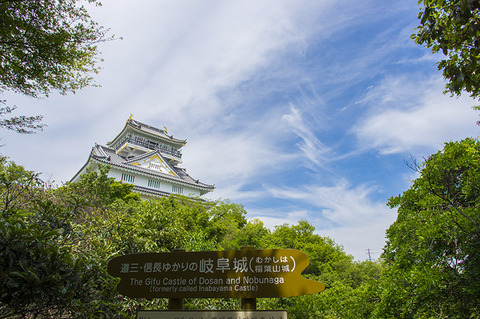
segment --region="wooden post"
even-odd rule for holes
[[[168,303],[168,310],[183,310],[183,298],[169,298]]]
[[[256,310],[256,298],[241,298],[241,309],[244,310]]]
[[[183,310],[184,303],[184,299],[182,298],[169,298],[168,301],[168,310]],[[175,249],[171,252],[185,252],[185,249]]]
[[[256,310],[256,298],[241,298],[241,309],[244,310]],[[245,246],[240,248],[243,251],[255,250],[255,247],[253,246]]]

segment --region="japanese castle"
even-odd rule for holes
[[[166,127],[162,130],[134,120],[131,115],[121,132],[106,146],[95,144],[91,151],[87,162],[71,180],[73,182],[78,181],[90,166],[94,171],[100,164],[110,166],[109,176],[121,181],[135,185],[133,189],[143,198],[166,196],[172,193],[190,196],[201,196],[214,190],[214,185],[205,184],[187,174],[185,169],[177,166],[182,160],[181,148],[186,144],[186,140],[177,139],[167,133]]]

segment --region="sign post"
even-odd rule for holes
[[[244,310],[256,310],[256,298],[242,298],[241,301],[241,309]],[[247,247],[242,247],[242,251],[253,250],[254,250],[254,247],[250,246],[245,246]]]
[[[325,289],[325,285],[320,282],[302,277],[301,273],[309,264],[309,259],[303,252],[292,249],[275,249],[257,250],[252,247],[245,247],[240,250],[232,251],[188,252],[178,250],[168,253],[142,253],[120,256],[108,261],[108,274],[121,279],[117,288],[121,294],[134,298],[169,298],[169,309],[181,310],[183,306],[183,298],[241,298],[242,310],[256,310],[256,298],[290,297],[321,292]]]
[[[184,301],[183,298],[169,298],[168,303],[168,310],[183,310]],[[185,250],[183,249],[176,249],[173,251],[181,252],[185,252]]]
[[[182,310],[183,308],[183,298],[169,298],[168,305],[168,309],[171,310]]]

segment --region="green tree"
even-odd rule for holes
[[[476,318],[480,316],[480,166],[480,141],[470,138],[459,142],[450,142],[445,144],[444,149],[430,156],[421,164],[413,162],[412,166],[419,174],[410,188],[402,194],[390,199],[388,205],[392,208],[398,208],[398,216],[396,222],[387,230],[387,243],[384,250],[383,257],[387,265],[382,282],[382,290],[381,301],[377,310],[381,318]]]
[[[290,225],[286,224],[274,227],[275,229],[266,239],[267,248],[290,248],[300,250],[307,254],[310,260],[310,265],[305,271],[306,274],[319,275],[324,275],[332,271],[337,265],[345,262],[350,263],[353,257],[345,253],[342,247],[330,238],[321,236],[314,233],[315,227],[303,219],[296,225]]]
[[[39,174],[26,170],[21,166],[2,158],[0,164],[0,318],[24,318],[30,316],[38,318],[65,317],[73,316],[85,317],[119,313],[118,303],[113,301],[115,293],[114,288],[115,281],[108,275],[97,255],[88,255],[78,248],[79,233],[75,229],[76,214],[67,207],[56,204],[53,192],[39,178]]]
[[[239,250],[245,246],[252,246],[258,249],[264,249],[265,239],[271,232],[266,228],[264,226],[262,221],[258,219],[253,219],[255,220],[248,221],[246,225],[233,230],[231,234],[227,238],[227,240],[224,239],[221,244],[223,249],[230,250]]]
[[[106,35],[107,30],[92,20],[85,8],[81,3],[86,2],[96,5],[101,4],[96,0],[4,0],[0,2],[0,93],[10,91],[35,98],[46,96],[53,91],[57,91],[62,94],[75,91],[91,84],[93,80],[92,75],[98,72],[98,51],[97,44],[107,40]],[[18,116],[7,119],[0,120],[0,126],[21,133],[30,133],[45,126],[41,123],[42,116],[27,117]],[[12,112],[16,107],[5,106],[5,100],[1,100],[4,107],[0,107],[0,116],[4,116]]]
[[[112,203],[118,199],[125,201],[140,201],[140,195],[132,192],[134,185],[117,181],[113,178],[108,176],[110,167],[106,165],[99,165],[97,170],[88,168],[86,172],[80,176],[80,180],[75,183],[68,183],[63,187],[56,191],[57,195],[65,201],[65,205],[70,205],[75,211],[81,207],[92,207],[96,208],[105,207]]]
[[[458,96],[464,91],[468,92],[474,98],[480,98],[480,1],[476,0],[419,0],[418,4],[424,4],[419,13],[420,25],[417,29],[417,33],[412,36],[416,43],[424,45],[435,53],[440,52],[447,56],[439,62],[438,68],[443,71],[443,75],[447,81],[446,91]]]
[[[263,309],[287,308],[289,312],[289,317],[293,319],[340,318],[369,318],[376,304],[377,293],[376,284],[382,274],[382,264],[375,262],[354,262],[352,256],[346,254],[341,246],[337,244],[331,239],[314,233],[315,228],[305,220],[301,220],[297,225],[284,224],[276,227],[274,231],[264,237],[264,245],[268,248],[291,248],[300,250],[306,253],[310,260],[310,266],[302,273],[308,277],[323,282],[326,286],[326,290],[318,294],[306,295],[290,298],[282,298],[261,300],[260,305]]]
[[[115,281],[111,279],[95,256],[87,256],[78,252],[74,252],[69,246],[64,245],[65,235],[64,231],[58,228],[50,229],[38,219],[32,217],[28,223],[20,219],[6,221],[4,217],[0,219],[0,318],[25,318],[31,316],[37,318],[97,317],[104,313],[111,316],[120,312],[118,305],[113,300],[115,293]]]
[[[206,227],[210,237],[214,238],[220,244],[219,247],[233,248],[231,245],[239,230],[245,227],[247,223],[246,216],[246,211],[242,205],[230,202],[229,200],[219,200],[208,211],[210,224]]]
[[[26,170],[21,166],[9,161],[6,157],[0,157],[0,213],[2,217],[7,217],[28,205],[30,201],[36,197],[38,193],[38,187],[41,186],[42,182],[39,177],[39,174]]]
[[[4,104],[4,107],[0,107],[0,127],[15,131],[22,134],[31,134],[38,130],[42,130],[46,124],[40,123],[43,117],[39,115],[35,116],[26,116],[22,115],[18,116],[13,116],[9,118],[4,116],[11,114],[17,107],[12,107],[6,106],[6,100],[0,100],[0,104]]]

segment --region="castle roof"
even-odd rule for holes
[[[186,139],[182,139],[174,138],[173,135],[169,135],[165,126],[163,130],[157,128],[129,118],[126,122],[124,127],[120,133],[111,141],[107,143],[107,146],[110,146],[120,139],[127,131],[131,130],[135,132],[140,132],[145,134],[155,139],[162,140],[172,144],[176,144],[177,145],[182,146],[186,144]]]
[[[166,173],[137,165],[133,165],[131,164],[148,157],[157,156],[163,158],[160,152],[156,151],[154,152],[150,152],[133,157],[125,158],[117,154],[114,149],[104,146],[96,144],[92,149],[88,160],[84,167],[88,165],[91,160],[94,160],[102,164],[113,166],[125,170],[133,171],[150,176],[155,176],[159,178],[182,184],[187,184],[194,188],[200,189],[205,192],[213,190],[216,186],[203,183],[193,178],[187,173],[185,169],[175,166],[167,166],[174,174],[170,173]],[[72,180],[73,180],[84,170],[82,168]]]

